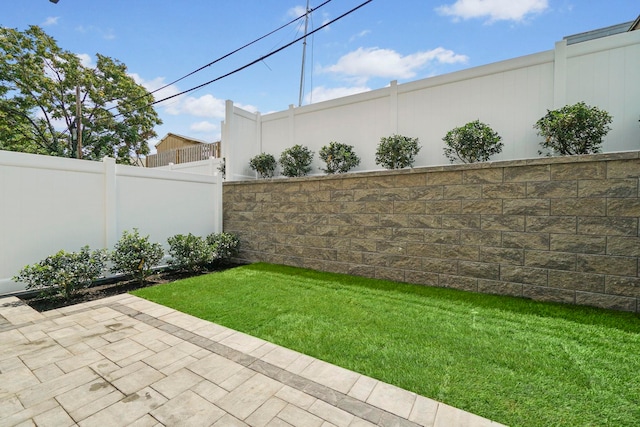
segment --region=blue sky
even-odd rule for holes
[[[640,13],[637,0],[374,0],[358,10],[309,37],[307,41],[304,104],[384,87],[392,80],[402,83],[552,49],[555,43],[566,36],[634,20]],[[30,25],[39,25],[65,49],[80,55],[90,65],[98,52],[126,63],[130,75],[151,90],[163,86],[302,15],[307,0],[60,0],[56,5],[47,0],[1,0],[0,5],[0,25],[23,30]],[[229,99],[242,108],[263,113],[283,110],[298,104],[302,53],[300,42],[252,66],[198,90],[157,105],[157,110],[165,123],[156,129],[159,139],[169,131],[212,142],[220,138],[220,122],[224,116],[224,100]],[[300,21],[216,64],[157,93],[156,99],[175,94],[221,76],[261,57],[301,36],[304,30]],[[361,4],[365,0],[332,0],[311,15],[309,30],[316,28]],[[321,4],[324,0],[310,0],[311,9]]]

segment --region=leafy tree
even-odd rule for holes
[[[250,165],[251,169],[255,170],[263,178],[269,178],[273,177],[276,166],[276,160],[274,156],[270,154],[266,153],[262,153],[257,155],[250,159]]]
[[[280,157],[279,161],[282,167],[282,174],[288,177],[298,177],[307,175],[311,169],[310,165],[313,159],[314,153],[304,146],[298,144],[283,151]]]
[[[319,158],[326,163],[326,168],[321,170],[328,174],[345,173],[360,164],[360,158],[355,153],[353,146],[332,141],[328,146],[322,147],[319,153]]]
[[[418,144],[418,138],[412,138],[400,135],[394,135],[382,138],[377,148],[375,160],[377,164],[389,169],[399,169],[413,166],[416,156],[421,148]]]
[[[128,75],[126,66],[117,60],[98,54],[95,69],[84,66],[78,56],[59,47],[54,39],[37,26],[30,26],[25,32],[0,26],[0,149],[66,157],[77,157],[76,114],[76,88],[80,89],[82,143],[81,157],[97,161],[106,156],[115,157],[119,163],[131,164],[131,157],[149,154],[148,139],[156,136],[153,127],[162,123],[153,107],[149,104],[153,99],[144,88]]]
[[[598,153],[604,136],[609,132],[612,119],[608,112],[586,105],[583,101],[553,111],[547,110],[547,114],[536,122],[534,128],[538,130],[538,134],[546,139],[539,144],[548,151],[548,155],[555,153],[562,155],[572,155]]]
[[[482,161],[487,161],[494,154],[501,153],[504,144],[500,142],[502,138],[489,126],[477,120],[464,125],[450,130],[443,139],[446,145],[444,149],[445,156],[452,162],[458,159],[464,163],[472,163]]]

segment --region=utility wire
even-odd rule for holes
[[[199,89],[210,84],[232,75],[268,58],[300,41],[305,37],[313,34],[319,31],[352,13],[373,1],[374,0],[368,0],[346,12],[334,19],[326,23],[307,34],[302,36],[283,46],[249,63],[230,72],[211,80],[181,92],[150,103],[147,105],[154,105],[176,97]]]
[[[184,79],[210,66],[215,64],[220,61],[244,49],[273,34],[295,22],[306,16],[306,12],[305,14],[298,17],[270,32],[238,48],[191,72],[153,91],[149,92],[149,94],[152,94],[168,87],[169,86],[179,82]],[[333,0],[327,0],[314,8],[309,10],[309,14],[310,13],[322,7]]]
[[[183,80],[199,72],[208,67],[213,65],[242,50],[258,42],[279,31],[297,21],[298,21],[307,15],[305,14],[293,19],[285,24],[254,40],[214,60],[207,64],[202,66],[195,70],[163,86],[152,91],[150,91],[128,102],[133,102],[149,96]],[[317,10],[333,0],[327,0],[309,11],[311,12]],[[118,108],[118,104],[114,106],[109,108],[108,107],[107,111]],[[114,99],[109,102],[117,101],[117,99]]]

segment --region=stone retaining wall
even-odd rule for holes
[[[240,259],[252,262],[262,261],[427,285],[632,311],[639,312],[640,284],[638,260],[640,256],[639,218],[640,151],[620,153],[548,158],[329,176],[224,183],[224,230],[240,235],[243,248]]]

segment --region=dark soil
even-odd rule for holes
[[[186,278],[217,271],[221,271],[238,266],[241,264],[226,263],[204,273],[193,273],[170,271],[165,271],[150,275],[142,285],[136,280],[114,280],[104,281],[88,288],[78,290],[74,296],[69,300],[57,295],[48,297],[44,297],[38,292],[27,293],[17,296],[23,301],[31,307],[40,312],[46,311],[90,301],[92,301],[146,287],[167,283]]]

